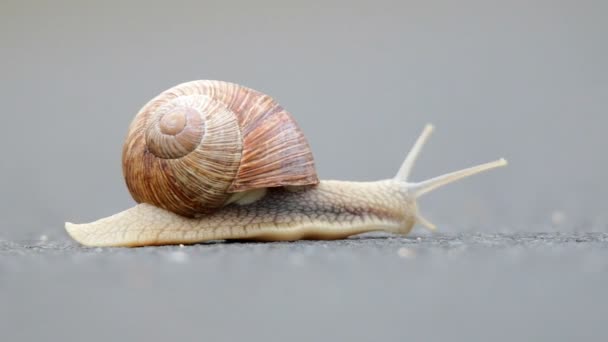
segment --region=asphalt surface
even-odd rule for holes
[[[490,234],[479,233],[415,235],[403,238],[384,234],[366,235],[339,241],[303,241],[291,243],[209,243],[196,245],[136,248],[83,248],[63,237],[21,241],[0,240],[0,330],[6,341],[32,340],[103,341],[119,339],[223,341],[237,340],[266,341],[344,340],[355,341],[453,340],[506,341],[522,340],[537,341],[605,341],[608,337],[605,325],[608,308],[608,233],[527,233],[514,232]]]

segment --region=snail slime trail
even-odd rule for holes
[[[416,223],[431,229],[436,227],[418,213],[416,201],[418,197],[441,186],[508,163],[503,159],[454,172],[416,183],[407,181],[409,174],[424,144],[434,128],[428,124],[413,146],[395,177],[375,182],[352,182],[318,179],[311,150],[305,137],[292,116],[271,97],[252,89],[228,82],[200,80],[180,84],[163,92],[145,105],[138,113],[130,126],[123,148],[123,174],[128,188],[137,205],[120,213],[86,224],[65,223],[66,230],[73,239],[86,246],[136,246],[195,243],[212,240],[239,239],[265,241],[286,241],[302,239],[339,239],[364,232],[383,231],[407,235]]]

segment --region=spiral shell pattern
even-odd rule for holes
[[[311,151],[304,136],[293,118],[271,97],[251,89],[231,83],[218,81],[193,81],[178,85],[160,94],[141,109],[132,123],[123,148],[123,171],[129,191],[137,202],[152,204],[184,216],[195,216],[211,212],[224,205],[232,193],[268,187],[317,184],[318,180]]]

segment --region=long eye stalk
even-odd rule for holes
[[[507,165],[507,161],[503,158],[501,159],[483,164],[464,169],[439,176],[420,182],[411,184],[410,186],[415,197],[419,197],[435,189],[445,185],[468,177],[489,170]]]

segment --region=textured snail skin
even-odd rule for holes
[[[407,183],[395,180],[386,180],[375,182],[320,181],[319,185],[299,188],[269,188],[265,196],[251,204],[241,205],[236,203],[230,204],[215,212],[199,218],[188,218],[148,204],[141,204],[115,215],[87,224],[76,224],[66,223],[66,228],[71,237],[83,245],[92,246],[138,246],[176,244],[189,244],[213,240],[237,239],[267,241],[287,241],[303,239],[331,240],[371,231],[384,231],[406,235],[416,222],[417,214],[415,199],[410,193]]]

